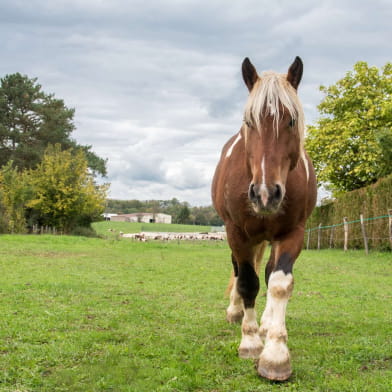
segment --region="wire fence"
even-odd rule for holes
[[[374,217],[364,217],[361,213],[358,219],[348,221],[348,218],[343,218],[343,221],[332,225],[322,225],[322,222],[316,227],[306,229],[305,238],[305,243],[306,249],[331,249],[335,248],[347,250],[350,249],[364,249],[367,254],[371,249],[384,250],[392,250],[392,210],[388,210],[388,214]]]

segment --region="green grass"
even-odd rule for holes
[[[207,391],[211,392],[304,391],[392,391],[392,258],[391,253],[371,253],[367,258],[363,252],[319,251],[302,252],[295,268],[295,290],[288,307],[287,324],[294,374],[287,383],[271,383],[258,377],[252,361],[239,359],[236,352],[240,337],[240,326],[227,324],[224,319],[227,300],[223,295],[230,272],[229,252],[226,243],[190,242],[174,243],[122,241],[62,236],[10,236],[0,236],[0,391],[26,392],[31,391],[109,391],[162,392]],[[261,292],[258,307],[260,313],[265,300]]]
[[[119,232],[128,233],[138,233],[142,231],[159,232],[207,232],[211,231],[211,227],[209,226],[188,225],[176,224],[145,223],[127,222],[121,222],[104,221],[100,222],[95,222],[92,226],[97,233],[98,234],[106,238],[113,238],[118,236]]]

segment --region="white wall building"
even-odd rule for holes
[[[170,224],[172,223],[172,219],[171,215],[160,213],[146,213],[138,212],[140,213],[124,214],[120,214],[110,217],[110,221],[132,222],[151,223],[161,223]]]

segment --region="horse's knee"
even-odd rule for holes
[[[280,270],[271,273],[268,286],[268,290],[270,294],[273,298],[280,299],[285,299],[290,297],[293,291],[294,281],[292,274],[285,274]]]
[[[250,263],[243,263],[239,264],[238,273],[237,290],[243,299],[245,308],[249,308],[254,307],[255,303],[255,299],[258,293],[259,289],[259,279],[253,267]]]
[[[283,253],[279,258],[277,263],[274,269],[270,273],[268,279],[268,289],[271,295],[276,298],[287,298],[291,296],[293,289],[294,281],[292,273],[293,265],[293,260],[289,253]]]

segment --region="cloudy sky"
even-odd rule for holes
[[[68,106],[76,109],[74,138],[80,143],[92,145],[97,154],[108,159],[108,180],[111,184],[110,197],[122,199],[170,199],[175,197],[192,205],[209,205],[211,179],[222,147],[226,140],[240,128],[247,91],[240,72],[242,59],[248,56],[259,71],[270,69],[285,73],[297,54],[304,62],[304,76],[299,91],[304,107],[307,123],[311,124],[318,118],[317,106],[322,97],[318,86],[334,84],[360,59],[380,67],[392,58],[392,6],[390,0],[302,0],[298,1],[280,0],[0,0],[0,77],[17,72],[37,78],[46,93],[53,93]]]

